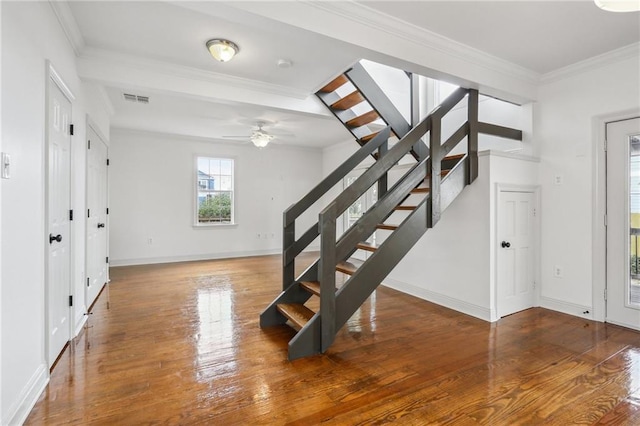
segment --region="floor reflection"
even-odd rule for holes
[[[234,293],[229,278],[219,278],[210,276],[200,280],[210,287],[197,289],[197,310],[198,314],[197,333],[197,381],[208,382],[213,379],[234,373],[237,369],[236,362],[236,346],[234,331]]]

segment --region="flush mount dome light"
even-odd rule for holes
[[[640,11],[640,0],[594,0],[595,4],[600,8],[606,11],[617,12],[629,12]]]
[[[233,58],[239,51],[239,47],[234,43],[228,40],[222,39],[214,39],[207,41],[206,46],[212,56],[217,60],[221,62],[227,62]]]

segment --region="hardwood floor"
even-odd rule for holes
[[[26,425],[94,424],[117,425],[167,424],[255,425],[374,424],[393,423],[411,425],[440,424],[472,425],[603,424],[640,424],[640,333],[537,308],[512,315],[492,324],[437,306],[381,286],[340,332],[333,346],[325,355],[287,362],[287,342],[295,333],[286,326],[259,329],[259,313],[280,292],[280,256],[254,258],[111,268],[110,309],[106,309],[106,292],[101,295],[83,333],[73,341],[52,372],[50,383],[27,420]]]

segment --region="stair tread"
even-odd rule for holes
[[[302,304],[292,303],[287,303],[285,304],[278,304],[277,307],[278,311],[280,312],[297,326],[301,328],[316,314],[311,310]]]
[[[343,74],[341,74],[318,91],[320,92],[327,93],[331,93],[344,84],[348,81],[348,78]]]
[[[458,160],[462,158],[467,154],[463,153],[462,154],[458,154],[445,157],[444,158],[443,160]]]
[[[374,110],[368,112],[349,120],[344,124],[350,127],[359,127],[365,125],[374,121],[379,118],[379,114]]]
[[[354,262],[344,261],[337,264],[336,269],[339,272],[346,273],[344,274],[352,275],[357,270],[359,265],[356,265]]]
[[[365,100],[364,96],[357,90],[340,99],[332,104],[330,108],[341,110],[345,110],[349,109]]]
[[[366,241],[360,243],[355,246],[359,249],[374,252],[378,249],[379,246],[377,244]]]
[[[365,136],[364,136],[359,139],[361,145],[371,140],[377,136],[380,132],[381,131],[377,131]],[[391,132],[390,134],[390,138],[396,136],[395,133]]]
[[[422,193],[428,193],[430,192],[430,188],[426,187],[418,187],[411,190],[412,195],[413,194]]]
[[[314,294],[318,296],[320,295],[320,282],[316,281],[301,281],[299,284],[305,289]]]
[[[418,207],[415,205],[399,205],[394,208],[396,210],[407,211],[411,211],[416,209]]]
[[[379,224],[375,227],[378,229],[389,230],[396,230],[398,227],[398,225]]]

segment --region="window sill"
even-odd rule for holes
[[[226,228],[233,228],[238,226],[238,224],[236,223],[229,223],[225,224],[194,224],[191,226],[195,229],[207,229]]]

